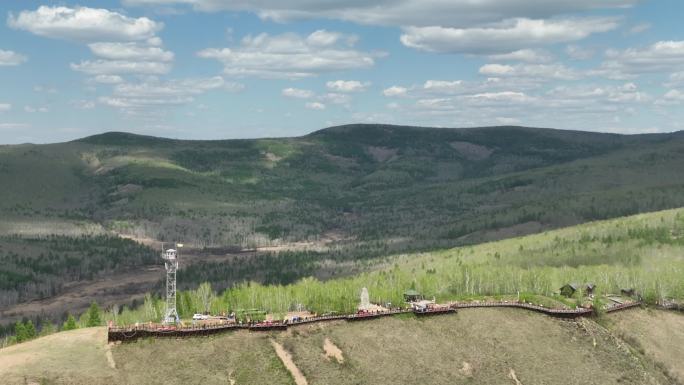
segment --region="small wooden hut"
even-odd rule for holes
[[[413,302],[420,301],[424,299],[423,295],[414,289],[409,289],[405,291],[403,295],[406,302]]]
[[[587,283],[585,287],[585,291],[587,295],[590,295],[594,294],[594,289],[595,291],[596,285],[593,283]]]
[[[562,295],[566,297],[572,297],[577,290],[578,289],[578,285],[574,283],[569,283],[562,286],[559,290],[561,295]]]
[[[622,288],[621,291],[621,295],[629,297],[633,297],[635,295],[635,291],[634,288]]]

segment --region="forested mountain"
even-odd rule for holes
[[[107,133],[61,144],[0,146],[0,278],[14,284],[2,286],[3,296],[20,302],[57,294],[67,281],[98,277],[103,271],[120,272],[155,263],[152,251],[123,242],[118,244],[109,237],[118,233],[140,239],[185,242],[199,256],[179,274],[179,285],[186,288],[207,280],[219,288],[244,280],[282,283],[313,274],[323,278],[362,270],[382,256],[413,250],[426,250],[513,236],[593,220],[684,206],[684,134],[622,135],[521,127],[490,127],[461,129],[371,125],[348,125],[324,129],[303,137],[271,139],[204,141],[173,140],[123,133]],[[219,254],[261,246],[278,247],[279,255],[261,252],[252,256],[223,259],[201,258],[205,254]],[[74,237],[80,239],[67,250],[63,247]],[[38,285],[52,275],[50,288]],[[102,262],[102,255],[111,255],[116,261]]]

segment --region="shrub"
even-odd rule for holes
[[[76,321],[73,315],[69,314],[66,321],[64,323],[62,329],[64,331],[77,329],[78,327],[76,323]]]
[[[102,322],[100,316],[100,309],[96,302],[92,302],[87,314],[87,321],[86,326],[89,327],[100,326]]]
[[[16,342],[18,343],[23,342],[29,339],[25,325],[20,321],[17,321],[15,325],[15,330]]]

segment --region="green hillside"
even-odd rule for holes
[[[207,280],[220,290],[243,280],[286,284],[311,275],[327,279],[375,268],[385,256],[411,251],[426,251],[511,237],[594,220],[684,206],[684,137],[681,133],[632,136],[518,127],[451,129],[372,125],[351,125],[329,128],[298,138],[209,141],[183,141],[120,133],[108,133],[60,144],[0,146],[0,217],[0,276],[10,278],[14,285],[0,288],[0,311],[31,300],[47,299],[64,292],[75,280],[100,277],[104,274],[125,274],[154,262],[152,250],[139,250],[112,263],[88,263],[96,250],[107,250],[115,256],[125,249],[109,250],[110,236],[119,234],[141,239],[184,242],[197,257],[179,275],[179,287],[191,288]],[[226,259],[225,252],[274,245],[280,253],[264,252]],[[54,243],[79,245],[75,248],[53,250]],[[120,289],[106,289],[101,294],[121,294]],[[202,256],[214,253],[225,256],[219,260]],[[64,237],[56,240],[44,239],[49,235]]]
[[[324,281],[308,278],[289,285],[261,285],[249,281],[223,292],[206,294],[205,289],[180,292],[178,296],[178,306],[181,317],[188,319],[195,313],[210,309],[213,314],[256,308],[275,314],[282,314],[300,305],[319,314],[332,312],[349,313],[356,311],[361,288],[367,287],[372,302],[402,304],[404,290],[412,287],[428,297],[441,302],[490,298],[516,300],[518,292],[524,300],[554,306],[576,306],[586,300],[581,288],[571,299],[557,296],[560,287],[566,283],[595,284],[596,308],[605,305],[607,300],[603,296],[609,294],[620,294],[622,288],[632,288],[650,305],[667,300],[684,301],[684,209],[670,210],[590,223],[527,236],[427,253],[407,254],[387,259],[373,271],[350,277]],[[139,309],[125,309],[119,314],[108,313],[105,317],[123,325],[151,321],[158,322],[163,312],[163,301],[150,298]]]

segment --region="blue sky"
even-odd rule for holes
[[[684,2],[676,0],[560,0],[541,2],[534,0],[289,0],[198,0],[18,1],[0,2],[0,132],[0,143],[41,143],[69,140],[106,131],[125,131],[176,138],[201,139],[264,137],[301,135],[330,125],[363,122],[455,127],[511,124],[622,133],[670,132],[684,129],[684,25]]]

